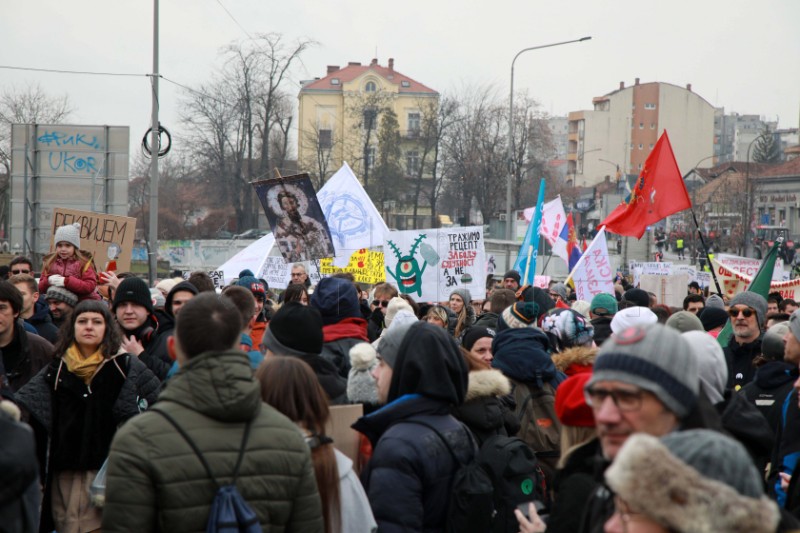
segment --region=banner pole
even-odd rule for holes
[[[695,214],[692,208],[690,210],[698,235],[700,239],[703,250],[716,287],[718,292],[722,297],[723,293],[721,288],[716,275],[715,270],[711,262],[711,258],[709,256],[709,252],[701,231],[700,231],[698,222]]]

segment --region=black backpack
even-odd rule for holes
[[[217,492],[212,503],[206,527],[206,533],[261,533],[262,529],[257,516],[236,488],[236,482],[249,435],[251,423],[247,422],[231,482],[227,485],[221,485],[214,476],[209,465],[196,445],[187,434],[170,415],[158,409],[150,409],[164,417],[178,432],[190,446],[203,465],[209,477],[217,488]]]
[[[404,422],[425,426],[432,430],[445,445],[455,463],[459,466],[454,476],[448,505],[445,531],[449,533],[516,533],[519,528],[514,512],[518,504],[533,501],[543,501],[545,493],[544,478],[533,451],[519,438],[500,435],[493,436],[486,440],[471,461],[465,463],[459,460],[453,449],[443,435],[433,426],[422,421],[408,420]],[[469,429],[462,426],[476,449],[477,445]]]

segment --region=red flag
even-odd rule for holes
[[[655,223],[672,214],[691,207],[691,203],[671,147],[666,130],[664,131],[646,161],[628,201],[620,204],[599,226],[606,226],[606,230],[616,234],[641,238],[647,226]]]

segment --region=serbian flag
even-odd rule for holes
[[[666,130],[665,130],[647,159],[627,202],[623,202],[598,226],[605,226],[606,230],[616,234],[641,238],[647,227],[675,213],[691,207],[691,203],[671,147]]]
[[[568,237],[567,246],[569,271],[572,271],[580,259],[582,254],[578,241],[573,221],[572,212],[567,217]]]

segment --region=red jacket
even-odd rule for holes
[[[50,285],[48,277],[52,275],[61,275],[65,277],[64,287],[78,296],[79,301],[89,299],[100,300],[100,295],[96,292],[97,280],[97,274],[90,261],[84,261],[73,258],[64,260],[54,255],[54,259],[43,269],[39,283],[39,294],[45,294]],[[44,264],[47,265],[50,256],[45,258]]]

